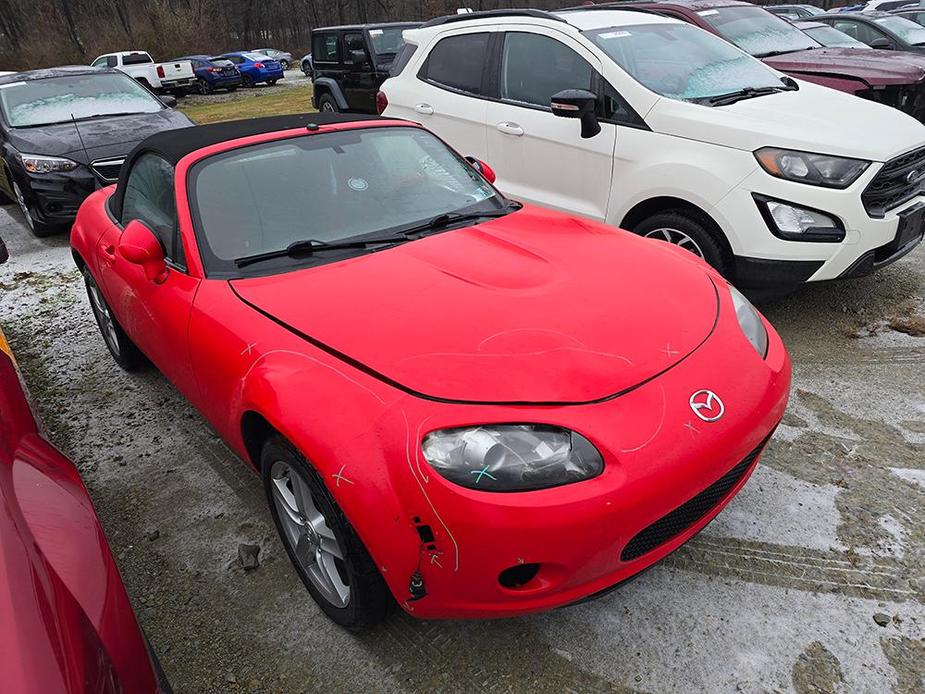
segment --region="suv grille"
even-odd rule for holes
[[[111,159],[102,159],[91,162],[91,169],[98,177],[109,183],[115,183],[118,179],[120,171],[125,158],[113,158]]]
[[[708,514],[743,477],[755,461],[770,437],[770,433],[762,442],[737,465],[706,489],[634,536],[621,552],[621,561],[630,561],[647,553],[675,537]]]
[[[864,190],[861,196],[862,202],[869,215],[873,217],[881,217],[889,210],[909,200],[925,191],[925,147],[924,147],[899,156],[887,162]]]

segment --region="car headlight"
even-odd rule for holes
[[[757,311],[744,295],[739,292],[736,288],[730,285],[729,287],[738,322],[745,336],[763,359],[767,355],[768,345],[768,335],[760,316]]]
[[[870,161],[767,147],[754,152],[755,157],[764,170],[771,175],[782,179],[814,185],[843,189],[851,185],[866,169],[870,165]]]
[[[441,476],[454,483],[473,489],[497,492],[518,492],[558,486],[588,479],[599,475],[603,469],[603,459],[593,444],[576,432],[554,426],[534,424],[494,424],[489,425],[438,430],[428,434],[422,443],[424,458]]]
[[[57,172],[63,172],[72,171],[80,165],[77,162],[64,158],[39,155],[21,154],[16,154],[17,157],[25,169],[30,173],[35,173],[39,174]]]

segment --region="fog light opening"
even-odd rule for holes
[[[527,563],[515,565],[504,570],[499,574],[498,581],[504,588],[513,589],[523,588],[533,580],[538,574],[540,567],[540,563]]]

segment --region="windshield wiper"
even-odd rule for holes
[[[418,234],[442,228],[458,222],[488,218],[502,217],[523,207],[518,203],[510,201],[506,206],[498,210],[478,211],[459,213],[453,212],[437,215],[427,222],[399,230],[403,234]]]
[[[798,87],[789,85],[777,87],[776,86],[756,88],[752,87],[748,87],[725,94],[715,96],[708,98],[708,103],[713,106],[729,105],[741,100],[767,95],[783,91],[792,91]]]
[[[71,122],[75,121],[79,122],[93,119],[109,117],[115,117],[140,114],[145,112],[119,112],[117,113],[100,113],[74,118]]]
[[[320,251],[329,251],[351,249],[360,249],[380,245],[393,245],[413,240],[415,239],[409,235],[403,235],[356,241],[335,242],[331,243],[311,239],[296,241],[290,244],[285,248],[235,259],[235,264],[239,268],[267,260],[286,257],[298,258],[304,256],[312,255]]]

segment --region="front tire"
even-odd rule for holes
[[[391,595],[375,564],[336,502],[328,491],[321,476],[289,442],[277,435],[270,438],[263,447],[261,455],[262,478],[274,522],[291,561],[313,599],[331,620],[351,631],[360,631],[383,620],[393,604]]]
[[[336,113],[340,111],[335,100],[330,94],[324,93],[319,99],[319,103],[318,110],[321,112]]]
[[[44,238],[58,233],[61,230],[59,226],[46,223],[34,219],[22,190],[17,183],[13,181],[13,189],[15,197],[15,201],[18,205],[26,224],[33,235],[38,238]]]
[[[129,372],[137,370],[145,361],[144,356],[119,325],[88,268],[84,267],[83,272],[84,279],[91,307],[105,344],[113,358],[122,369]]]
[[[728,277],[732,267],[732,261],[722,244],[716,237],[708,220],[701,215],[683,210],[667,210],[653,215],[643,220],[633,228],[634,232],[642,236],[669,242],[686,250],[701,258],[724,275]]]

